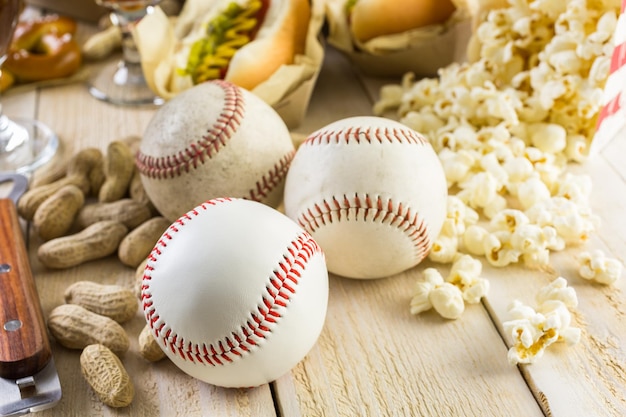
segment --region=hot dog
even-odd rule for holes
[[[152,81],[148,74],[146,78],[154,84],[157,93],[166,97],[169,92],[179,92],[201,82],[213,79],[224,79],[249,90],[266,80],[282,65],[292,64],[296,55],[304,52],[306,35],[311,14],[309,0],[218,0],[213,2],[204,2],[205,8],[201,16],[189,16],[199,10],[183,10],[174,32],[179,39],[175,41],[172,60],[167,64],[161,59]],[[184,5],[191,4],[197,8],[197,1]],[[174,68],[163,68],[164,64]]]
[[[345,5],[351,33],[356,40],[364,42],[379,36],[390,35],[434,24],[440,24],[449,19],[456,9],[451,0],[347,0]]]

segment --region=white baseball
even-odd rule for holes
[[[218,80],[199,84],[185,91],[169,101],[156,112],[145,130],[136,160],[147,195],[161,214],[172,221],[205,200],[221,197],[245,198],[275,207],[282,201],[285,177],[295,150],[289,131],[284,122],[272,107],[250,92],[226,81]]]
[[[402,124],[389,119],[365,116],[339,120],[311,134],[298,149],[288,172],[284,194],[285,212],[313,236],[324,250],[329,271],[341,276],[364,279],[386,277],[406,270],[420,263],[430,250],[433,240],[438,236],[446,215],[447,183],[441,163],[427,139],[417,132]]]
[[[215,199],[203,203],[174,222],[162,236],[150,255],[143,275],[141,296],[144,314],[155,338],[168,357],[183,371],[200,380],[223,387],[253,387],[272,381],[286,373],[304,358],[319,337],[326,316],[328,297],[328,275],[323,253],[310,235],[282,213],[260,203],[242,199]]]

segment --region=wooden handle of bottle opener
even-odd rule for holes
[[[37,290],[32,274],[22,232],[14,202],[9,199],[0,199],[0,378],[15,379],[34,375],[48,363],[51,357],[51,351]]]

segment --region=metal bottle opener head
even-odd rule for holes
[[[12,182],[12,189],[8,199],[0,197],[0,416],[15,416],[37,411],[52,407],[61,399],[62,393],[60,383],[51,352],[39,299],[32,275],[15,205],[18,199],[28,188],[28,179],[21,174],[7,173],[0,173],[0,184]]]
[[[62,392],[53,358],[51,358],[46,366],[35,375],[21,378],[15,380],[0,378],[0,416],[15,416],[43,410],[52,407],[58,403],[62,396]]]

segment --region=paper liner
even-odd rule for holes
[[[411,72],[419,76],[432,76],[437,74],[437,70],[453,62],[462,62],[467,59],[466,48],[472,32],[471,11],[481,9],[479,0],[455,0],[457,10],[449,20],[443,24],[432,25],[405,32],[387,36],[380,36],[362,44],[353,38],[348,25],[345,10],[345,0],[328,0],[325,11],[328,22],[329,32],[327,39],[328,43],[344,53],[365,74],[374,76],[395,77]]]
[[[313,0],[311,6],[311,18],[308,29],[304,54],[296,56],[293,64],[281,66],[271,77],[252,90],[253,93],[275,108],[290,129],[298,126],[305,115],[315,83],[323,62],[324,50],[319,34],[324,21],[323,0]],[[185,86],[175,89],[169,86],[170,75],[177,69],[174,60],[174,50],[196,22],[211,6],[211,2],[200,0],[187,0],[179,17],[169,18],[157,7],[154,13],[143,18],[133,30],[133,35],[141,56],[143,70],[148,83],[153,91],[167,100],[174,97],[189,86]]]
[[[437,74],[437,70],[448,65],[453,62],[463,62],[467,60],[466,48],[468,39],[471,33],[471,25],[468,20],[457,24],[437,35],[432,39],[425,39],[421,43],[405,49],[378,55],[355,51],[347,52],[350,59],[364,74],[383,77],[390,76],[400,76],[408,72],[413,72],[417,77],[428,76],[433,76]]]

